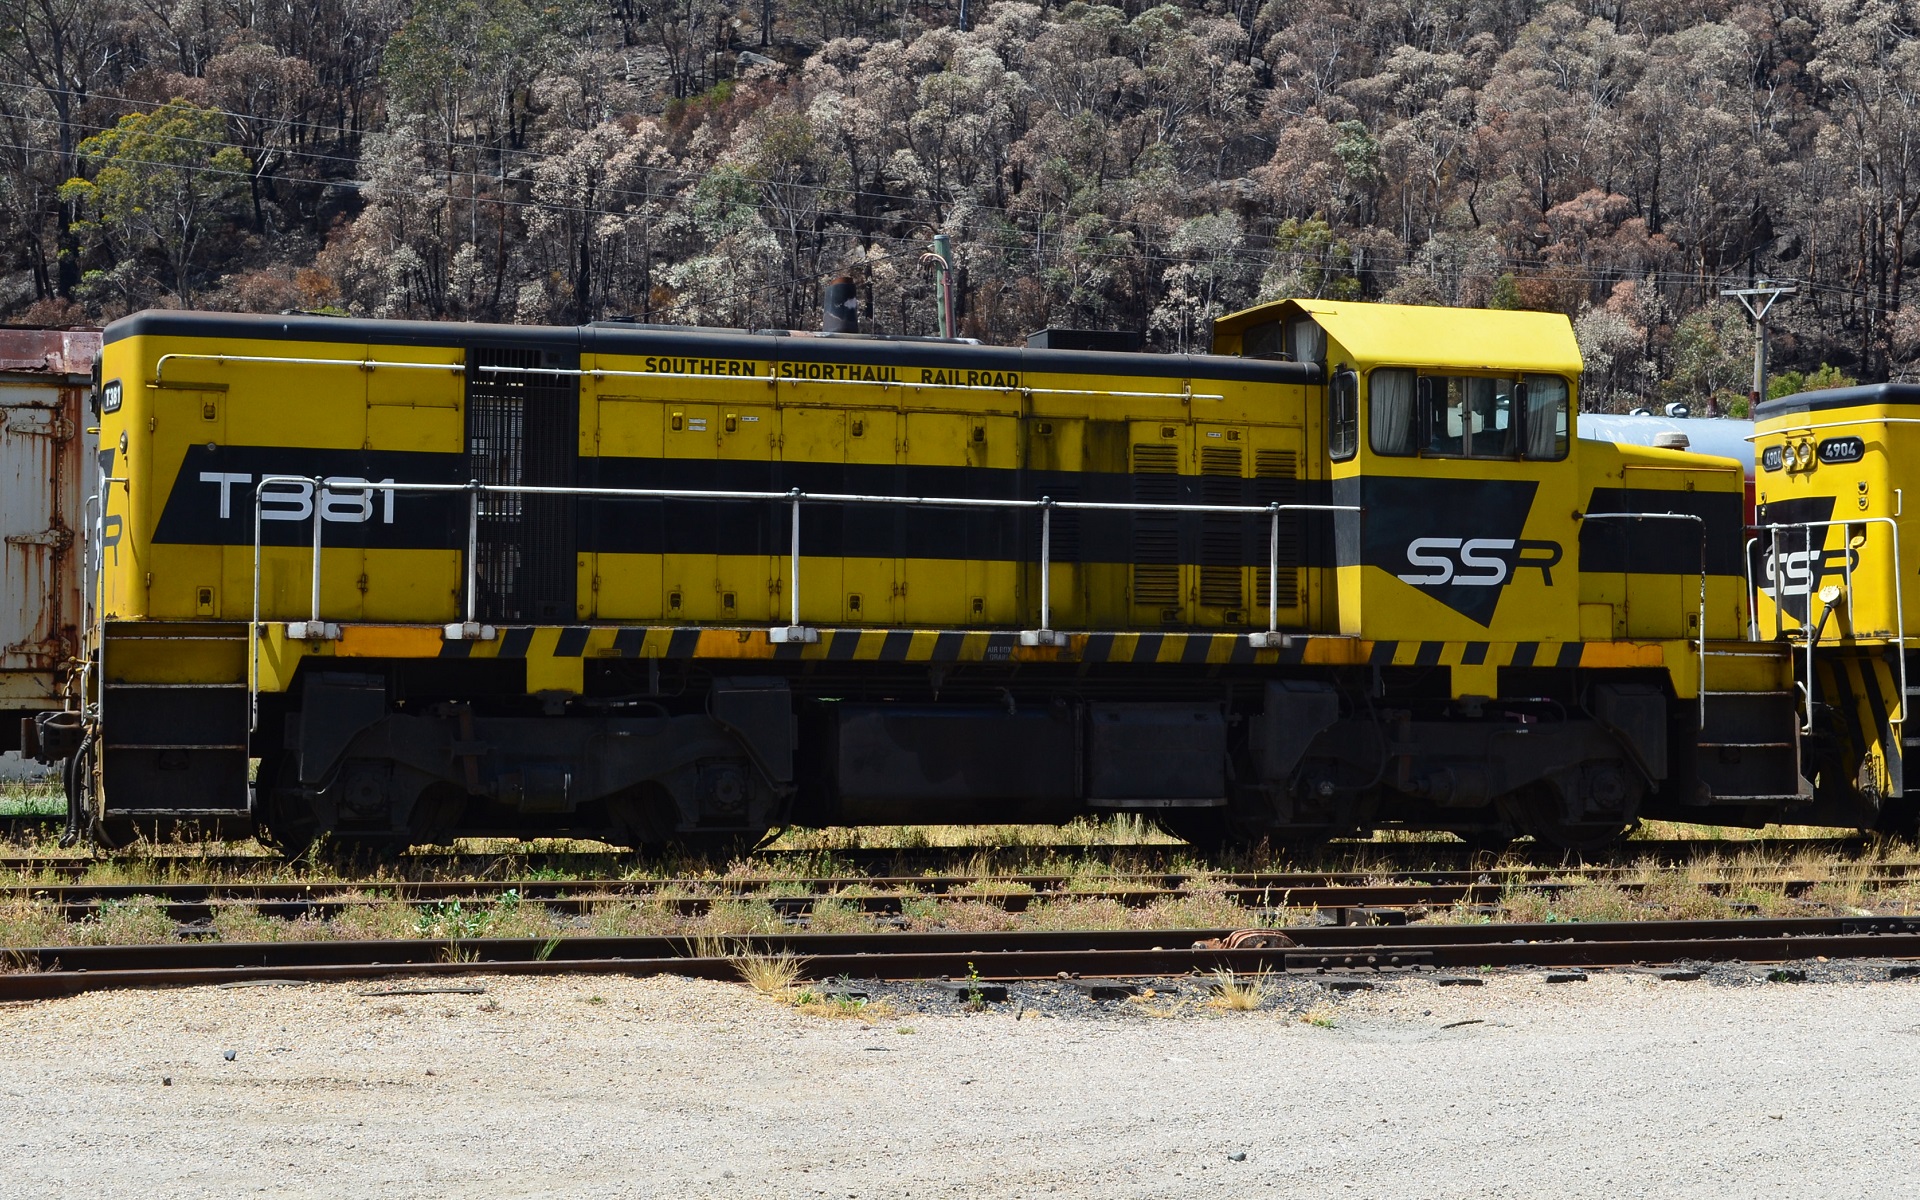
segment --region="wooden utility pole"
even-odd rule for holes
[[[1766,398],[1769,348],[1767,317],[1774,304],[1782,297],[1797,294],[1797,286],[1789,284],[1773,284],[1762,280],[1747,288],[1722,288],[1719,295],[1736,298],[1755,323],[1754,375],[1750,398],[1749,415]],[[1709,397],[1710,415],[1718,415],[1713,401]]]

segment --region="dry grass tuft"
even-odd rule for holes
[[[798,981],[802,972],[803,960],[790,952],[771,954],[755,951],[742,951],[729,956],[729,960],[744,982],[758,994],[779,998],[790,992]]]
[[[1319,1028],[1334,1028],[1336,1024],[1336,1009],[1330,1001],[1319,1001],[1300,1014],[1300,1022]]]
[[[1230,970],[1215,970],[1213,989],[1215,994],[1209,1002],[1212,1007],[1232,1011],[1250,1011],[1259,1009],[1266,996],[1266,978],[1264,972],[1251,977],[1238,977]]]

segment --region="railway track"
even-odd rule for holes
[[[201,871],[269,870],[492,879],[507,879],[510,873],[610,873],[661,862],[696,864],[706,859],[654,859],[619,851],[467,853],[413,853],[383,858],[349,855],[295,863],[261,854],[166,853],[164,847],[148,853],[95,858],[66,854],[0,853],[0,871],[83,874],[102,862],[126,862]],[[1499,856],[1454,843],[1336,842],[1290,864],[1298,868],[1377,872],[1484,868],[1498,863],[1570,868],[1658,862],[1682,863],[1759,854],[1779,858],[1809,854],[1850,856],[1870,852],[1882,843],[1863,837],[1725,840],[1695,839],[1630,841],[1603,852],[1579,855],[1523,844]],[[765,850],[740,860],[773,871],[788,863],[801,869],[826,864],[861,875],[946,874],[998,863],[1040,865],[1052,861],[1157,866],[1209,858],[1186,845],[1063,843],[1013,846],[812,851]],[[1246,856],[1228,854],[1223,862],[1245,861]],[[709,862],[710,867],[725,868],[727,862]]]
[[[738,955],[794,954],[805,978],[893,980],[1171,977],[1209,971],[1302,973],[1340,980],[1509,967],[1588,969],[1736,961],[1774,965],[1814,959],[1920,959],[1920,919],[1843,917],[1542,925],[1414,926],[1391,930],[1333,926],[1261,931],[1235,939],[1235,930],[1095,932],[808,934],[743,937],[718,945],[681,938],[652,937],[344,942],[215,943],[28,949],[6,952],[7,973],[0,974],[0,1001],[37,1000],[108,988],[205,985],[263,981],[299,982],[477,974],[675,974],[714,979],[738,978]],[[1892,971],[1910,974],[1920,966],[1900,962]]]
[[[1550,895],[1599,883],[1636,895],[1650,886],[1635,868],[1591,868],[1576,880],[1539,867],[1500,870],[1411,872],[1386,880],[1354,873],[1268,873],[1213,875],[1126,875],[1088,879],[1062,875],[755,878],[632,880],[360,881],[141,883],[47,883],[0,886],[0,900],[49,905],[69,920],[87,919],[111,904],[158,902],[168,917],[183,925],[210,921],[221,907],[246,906],[261,916],[287,920],[334,917],[349,907],[398,902],[424,910],[453,905],[537,904],[558,915],[583,915],[610,904],[646,903],[687,915],[703,914],[717,904],[754,899],[790,919],[804,919],[816,905],[830,901],[870,916],[897,915],[918,898],[986,904],[1019,913],[1040,902],[1112,900],[1133,907],[1202,896],[1265,912],[1318,909],[1339,923],[1401,923],[1411,910],[1495,905],[1518,889]],[[1723,896],[1744,889],[1760,889],[1797,899],[1835,881],[1807,876],[1759,876],[1735,869],[1723,877],[1687,880],[1705,894]],[[1920,864],[1885,864],[1845,881],[1868,889],[1898,886],[1920,875]]]

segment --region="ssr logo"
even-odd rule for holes
[[[1522,570],[1537,569],[1545,586],[1553,586],[1551,570],[1563,560],[1563,547],[1557,542],[1536,539],[1423,537],[1408,542],[1405,552],[1407,565],[1420,570],[1398,573],[1397,578],[1410,585],[1426,587],[1501,587]]]
[[[1803,599],[1815,593],[1822,578],[1840,575],[1859,568],[1860,556],[1857,548],[1829,549],[1782,548],[1777,556],[1770,550],[1763,554],[1761,576],[1757,582],[1759,591],[1777,603],[1789,598]]]

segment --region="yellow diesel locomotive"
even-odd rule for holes
[[[1920,385],[1890,383],[1807,392],[1765,402],[1756,408],[1756,522],[1749,544],[1750,569],[1756,593],[1756,637],[1789,646],[1795,656],[1806,767],[1825,820],[1911,833],[1920,819],[1920,799],[1907,794],[1904,782],[1905,721],[1911,692],[1906,613],[1915,612],[1920,633],[1920,596],[1906,594],[1907,571],[1920,564],[1920,545],[1904,534],[1904,491],[1920,489],[1903,465],[1920,459]]]
[[[455,834],[592,836],[630,845],[751,838],[784,824],[1058,821],[1086,812],[1140,811],[1189,836],[1303,840],[1382,827],[1444,829],[1489,842],[1525,833],[1570,846],[1616,837],[1641,814],[1756,825],[1811,803],[1799,767],[1801,721],[1788,654],[1751,641],[1740,467],[1731,461],[1577,439],[1580,356],[1565,317],[1298,299],[1224,317],[1206,357],[1069,349],[1071,332],[1050,330],[1046,348],[995,348],[948,340],[600,325],[541,328],[147,311],[106,329],[100,388],[99,592],[74,798],[103,842],[183,821],[263,831],[281,844],[429,842]]]

